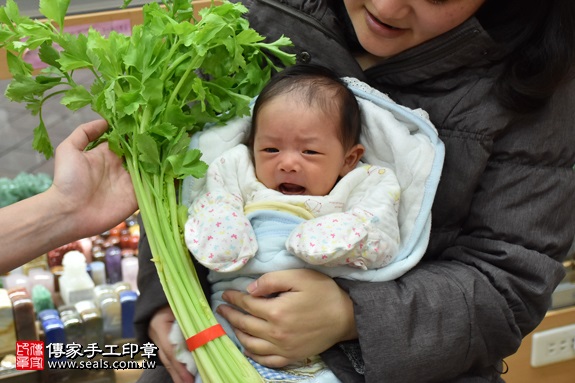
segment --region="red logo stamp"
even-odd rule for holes
[[[16,370],[44,370],[44,341],[16,341]]]

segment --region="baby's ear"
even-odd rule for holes
[[[364,145],[358,144],[350,148],[346,154],[343,167],[340,176],[343,176],[348,173],[355,168],[357,164],[362,157],[365,151]]]

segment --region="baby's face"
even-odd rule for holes
[[[339,177],[344,175],[351,170],[346,161],[346,153],[338,136],[339,116],[328,115],[288,96],[283,95],[274,98],[261,108],[258,115],[257,126],[254,143],[254,153],[256,176],[265,186],[285,194],[318,195],[325,195],[329,193]]]

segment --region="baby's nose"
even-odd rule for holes
[[[299,163],[298,156],[295,155],[290,153],[284,153],[281,158],[280,165],[280,170],[284,171],[285,172],[294,172],[299,170]]]

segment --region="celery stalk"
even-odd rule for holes
[[[142,218],[150,239],[150,245],[156,266],[170,304],[185,335],[190,336],[217,323],[210,307],[204,295],[187,250],[183,244],[182,235],[177,223],[177,211],[176,192],[173,182],[157,180],[163,186],[160,198],[151,193],[145,185],[153,183],[146,174],[139,171],[137,160],[126,157],[128,168],[134,184]],[[205,382],[253,382],[264,381],[228,337],[224,336],[215,340],[193,352],[199,371]],[[165,202],[170,207],[168,215],[163,205]],[[170,254],[170,256],[156,256],[159,254]],[[212,350],[204,350],[208,346]]]

